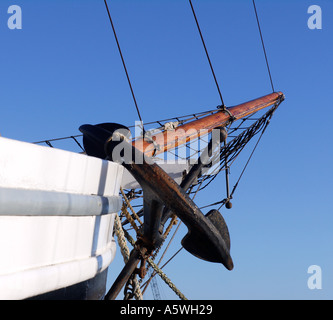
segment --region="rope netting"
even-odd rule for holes
[[[260,111],[247,117],[232,123],[227,129],[228,136],[225,144],[220,144],[219,148],[213,152],[209,161],[204,167],[197,180],[190,187],[188,193],[195,194],[209,186],[219,174],[223,171],[229,170],[243,150],[246,148],[255,137],[261,137],[269,123],[271,118],[281,102],[278,102],[267,111]],[[184,163],[188,164],[188,170],[192,165],[196,164],[204,149],[209,143],[213,133],[210,133],[195,139],[182,146],[180,146],[161,155],[155,157],[157,163],[164,163],[177,164]],[[146,128],[150,125],[159,125],[156,129],[148,129],[147,133],[156,134],[170,127],[177,128],[178,125],[186,123],[217,112],[216,110],[209,111],[182,117],[177,117],[145,124]],[[142,194],[140,189],[125,189],[129,199],[141,198]]]

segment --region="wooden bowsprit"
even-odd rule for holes
[[[188,123],[178,127],[177,130],[165,131],[152,136],[153,144],[150,140],[148,141],[144,138],[137,139],[132,142],[133,145],[147,156],[154,156],[165,152],[176,147],[186,143],[191,140],[201,136],[210,132],[214,129],[221,126],[225,127],[232,122],[246,117],[251,114],[280,102],[285,99],[282,92],[276,92],[248,102],[224,109],[221,109],[216,113]]]

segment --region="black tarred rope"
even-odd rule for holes
[[[270,69],[268,60],[266,51],[265,46],[261,29],[258,15],[255,3],[255,0],[252,0],[254,9],[257,22],[260,35],[262,45],[265,57],[267,68],[270,80],[271,86],[274,93],[275,91],[272,78]]]
[[[206,47],[204,39],[200,28],[199,23],[197,19],[193,5],[191,0],[189,0],[190,5],[192,10],[193,15],[198,29],[202,42],[211,70],[212,74],[214,78],[217,89],[222,103],[222,109],[225,109],[225,106],[221,92],[212,64],[209,56],[208,51]]]
[[[132,95],[137,112],[139,118],[143,126],[142,116],[141,118],[141,116],[136,99],[134,93],[129,76],[126,66],[123,56],[120,46],[115,29],[111,16],[108,6],[107,1],[105,0],[104,1],[107,11],[111,25],[114,35],[117,45],[118,49],[126,75],[128,82]],[[145,132],[144,127],[143,129],[143,135]]]

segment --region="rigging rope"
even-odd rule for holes
[[[268,72],[272,89],[273,92],[275,92],[275,91],[274,87],[271,73],[267,56],[266,50],[262,33],[260,25],[260,23],[256,7],[255,0],[252,0],[255,13],[256,18],[259,31],[262,45],[265,58]]]
[[[210,161],[216,164],[211,170],[203,175],[198,179],[198,183],[205,180],[205,184],[201,187],[200,187],[199,191],[207,187],[216,177],[222,170],[225,170],[226,166],[225,159],[228,159],[228,167],[230,167],[236,159],[241,152],[253,137],[262,131],[266,127],[266,123],[270,120],[274,112],[279,106],[280,102],[279,102],[267,112],[259,119],[246,129],[240,134],[230,141],[224,146],[220,147],[220,152],[215,154]]]
[[[193,15],[198,29],[205,52],[210,66],[212,74],[214,78],[215,83],[220,97],[222,105],[221,108],[224,109],[225,109],[225,105],[223,99],[219,85],[215,74],[213,66],[211,62],[207,48],[202,34],[198,20],[191,0],[189,0],[190,5],[192,10]]]
[[[275,110],[275,108],[270,114],[267,121],[266,122],[264,128],[263,128],[259,137],[248,159],[237,181],[233,188],[232,193],[231,191],[230,197],[232,198],[235,191],[247,168],[249,163],[251,160],[261,140],[263,135],[269,124]],[[218,210],[224,205],[222,204],[220,208]]]
[[[123,56],[118,39],[116,32],[111,16],[108,5],[106,0],[104,0],[104,1],[109,18],[114,35],[117,45],[118,49],[122,62],[124,69],[128,82],[132,95],[137,112],[139,118],[141,122],[143,131],[143,136],[145,132],[142,119],[137,102],[135,96],[132,86],[127,69]]]
[[[134,210],[129,201],[129,200],[125,194],[122,187],[120,187],[121,195],[122,193],[123,199],[124,199],[127,206],[131,211],[136,220],[137,220],[142,227],[143,223],[140,219],[137,214]],[[129,214],[129,221],[131,221],[130,219],[132,218]]]
[[[188,300],[172,282],[166,275],[162,270],[162,268],[160,268],[155,264],[151,258],[148,258],[147,261],[148,263],[161,278],[176,294],[179,298],[183,300]],[[122,233],[133,247],[135,245],[135,241],[123,227],[120,222],[119,226],[121,229],[121,235]]]
[[[117,236],[119,247],[120,245],[121,253],[126,264],[129,259],[130,253],[126,242],[124,230],[123,230],[119,216],[116,213],[115,218],[114,228]],[[133,289],[133,293],[137,300],[143,300],[143,298],[139,283],[135,277],[134,277],[130,280],[132,281]]]

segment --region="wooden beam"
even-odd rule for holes
[[[210,132],[215,128],[228,125],[231,121],[238,120],[265,108],[271,106],[284,100],[284,96],[282,92],[275,92],[262,97],[242,104],[227,108],[227,111],[222,109],[216,113],[188,123],[180,126],[175,130],[170,130],[159,133],[152,136],[154,143],[145,140],[141,138],[133,141],[132,145],[142,152],[147,156],[153,156],[167,151]]]

